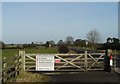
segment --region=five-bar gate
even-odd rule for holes
[[[55,59],[59,59],[59,62],[55,62],[54,65],[55,65],[54,68],[55,70],[53,71],[82,71],[97,70],[103,70],[104,68],[104,57],[105,53],[88,53],[86,50],[85,53],[77,54],[51,54],[54,55],[54,59],[57,60]],[[23,56],[22,57],[23,63],[23,70],[28,71],[35,71],[36,67],[36,55],[38,54],[28,54],[24,52],[26,51],[19,51],[19,55]]]

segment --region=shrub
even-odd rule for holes
[[[69,48],[65,45],[61,45],[61,47],[60,45],[58,49],[59,53],[68,53],[69,52]]]

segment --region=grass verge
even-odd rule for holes
[[[52,79],[50,77],[44,74],[37,73],[27,72],[20,72],[20,73],[17,77],[12,79],[6,82],[18,82],[20,83],[25,82],[27,83],[34,82],[32,83],[37,82],[45,83],[43,82],[48,82]]]

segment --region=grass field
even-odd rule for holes
[[[18,54],[18,51],[25,51],[25,53],[28,53],[33,54],[31,53],[40,54],[45,54],[50,53],[48,54],[58,53],[58,48],[56,47],[44,48],[46,47],[41,47],[37,49],[33,48],[34,49],[3,49],[2,52],[2,57],[4,57],[9,58],[14,56]]]
[[[58,48],[56,47],[44,48],[46,47],[41,47],[37,49],[33,48],[31,49],[3,49],[2,52],[2,58],[5,57],[6,57],[6,60],[8,64],[6,65],[10,66],[14,64],[13,58],[15,57],[15,54],[16,56],[19,52],[20,51],[25,51],[25,53],[34,54],[34,53],[37,54],[49,54],[58,53]],[[1,56],[0,55],[0,57],[1,57]]]
[[[19,51],[25,51],[25,53],[28,53],[33,54],[31,53],[40,54],[51,54],[58,53],[58,47],[51,47],[47,48],[43,47],[41,47],[37,49],[34,48],[30,49],[3,49],[2,51],[2,57],[6,57],[8,59],[12,57],[13,57],[18,54]],[[116,53],[120,54],[120,51],[116,51]],[[115,53],[115,51],[113,50],[114,55]],[[1,51],[0,54],[1,55]],[[0,56],[0,57],[1,57],[1,56]]]

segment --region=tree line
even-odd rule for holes
[[[106,43],[104,43],[101,47],[101,49],[109,49],[116,50],[120,50],[120,40],[117,38],[112,38],[108,37]]]
[[[79,39],[73,40],[75,39],[71,36],[67,36],[64,42],[61,38],[56,44],[53,40],[47,41],[45,43],[41,42],[38,43],[32,42],[28,44],[24,44],[13,46],[16,44],[11,44],[10,43],[11,47],[8,47],[8,45],[1,41],[0,44],[0,48],[4,49],[8,48],[13,49],[19,48],[17,49],[30,48],[39,48],[41,46],[45,46],[46,48],[51,47],[56,47],[65,46],[69,48],[70,47],[90,47],[96,49],[107,49],[107,48],[120,50],[120,40],[117,38],[111,38],[109,37],[107,38],[105,43],[98,43],[100,40],[100,35],[98,31],[94,29],[90,31],[89,31],[86,36],[87,39]]]
[[[93,47],[91,46],[95,45],[93,46],[99,49],[107,49],[107,48],[115,50],[114,49],[120,50],[120,40],[117,38],[111,38],[109,37],[107,38],[105,43],[94,43],[93,45],[93,43],[87,40],[77,39],[74,41],[74,38],[70,36],[66,37],[66,39],[64,42],[62,39],[57,42],[59,43],[55,44],[56,43],[52,40],[50,41],[46,41],[46,43],[42,44],[36,44],[33,42],[32,42],[29,44],[23,44],[22,47],[18,46],[14,46],[17,48],[37,48],[39,46],[45,46],[46,48],[51,47],[59,46],[64,45],[68,47]],[[7,48],[7,44],[5,44],[5,43],[1,41],[0,44],[0,48],[4,49]],[[88,42],[87,46],[86,43],[86,42]],[[15,44],[10,44],[13,45]]]

